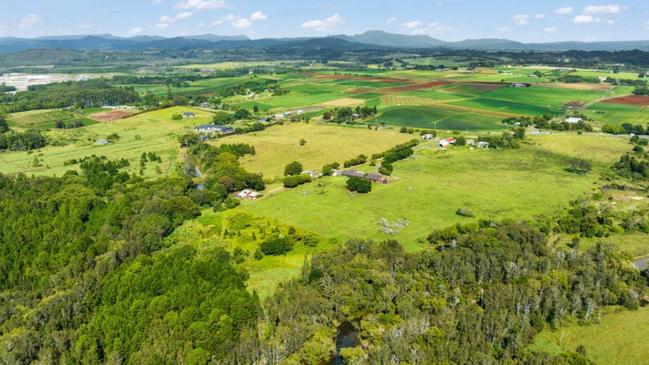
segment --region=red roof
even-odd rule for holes
[[[446,138],[446,141],[450,143],[455,143],[456,141],[456,139],[454,138]]]

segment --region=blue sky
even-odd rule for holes
[[[325,1],[291,0],[16,0],[0,0],[0,37],[11,36],[31,37],[49,35],[92,34],[110,33],[123,36],[142,35],[157,35],[172,36],[210,33],[226,35],[245,34],[253,38],[309,36],[346,33],[353,34],[372,29],[408,34],[425,34],[445,40],[494,37],[530,42],[571,40],[588,41],[649,39],[649,0],[632,0],[616,2],[535,0],[436,0],[400,0],[396,1],[368,0]]]

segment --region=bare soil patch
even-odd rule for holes
[[[585,107],[586,103],[587,102],[576,100],[572,101],[571,101],[565,104],[564,107],[570,109],[581,109]]]
[[[109,122],[117,120],[124,119],[133,115],[137,113],[135,113],[123,110],[114,110],[112,111],[102,112],[89,115],[91,119],[102,122]]]
[[[361,105],[362,105],[366,102],[364,100],[351,98],[340,98],[342,99],[337,99],[325,102],[320,104],[322,106],[327,108],[334,107],[334,108],[339,107],[353,107]]]
[[[551,88],[568,89],[573,90],[580,90],[585,91],[583,90],[605,91],[610,90],[614,87],[610,84],[606,83],[537,83],[536,86],[546,87]]]
[[[417,90],[426,89],[438,86],[446,85],[452,83],[449,81],[445,81],[437,80],[439,81],[434,81],[422,83],[418,83],[407,85],[383,89],[382,91],[392,93],[396,93],[406,91],[410,91]]]

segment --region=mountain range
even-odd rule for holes
[[[409,35],[389,33],[375,30],[353,35],[335,35],[322,38],[270,38],[253,40],[244,35],[224,36],[209,34],[175,37],[147,36],[119,37],[108,34],[65,36],[51,36],[35,38],[18,38],[14,37],[0,38],[0,52],[4,53],[17,52],[32,49],[49,49],[53,48],[77,50],[136,50],[159,49],[187,49],[191,48],[220,49],[289,47],[324,48],[343,50],[388,48],[409,49],[429,49],[433,48],[478,50],[485,51],[563,51],[570,50],[593,51],[619,51],[636,49],[649,51],[649,41],[574,42],[525,43],[502,39],[471,39],[455,42],[448,42],[425,35]]]

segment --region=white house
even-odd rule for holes
[[[433,134],[425,134],[420,137],[424,140],[431,140],[435,137],[434,136]]]
[[[485,149],[489,148],[489,143],[484,141],[480,141],[479,143],[478,141],[477,147],[481,149]]]
[[[253,199],[253,200],[258,198],[261,197],[261,193],[249,189],[245,189],[240,192],[235,196],[240,199]]]
[[[449,140],[443,139],[439,141],[438,146],[440,148],[447,148],[450,144]]]
[[[583,119],[582,118],[574,117],[570,117],[566,119],[565,118],[565,122],[569,124],[577,124],[583,121]]]

